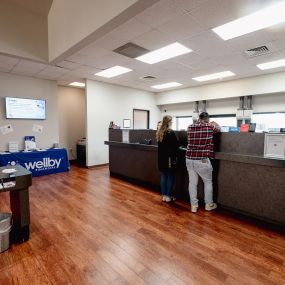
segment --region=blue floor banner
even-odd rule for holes
[[[32,173],[32,176],[39,176],[68,171],[69,169],[69,163],[66,149],[52,149],[43,151],[21,152],[0,154],[0,165],[2,166],[19,164],[24,167]]]

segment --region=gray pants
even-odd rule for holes
[[[189,176],[189,193],[190,197],[191,205],[198,205],[197,193],[198,175],[201,177],[204,183],[204,199],[206,204],[211,203],[213,203],[213,193],[212,174],[213,168],[211,164],[210,159],[206,159],[200,160],[196,160],[186,159],[186,164]]]

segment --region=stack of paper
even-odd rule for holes
[[[18,142],[9,142],[9,152],[18,152],[19,151]]]

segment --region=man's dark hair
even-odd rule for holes
[[[199,119],[202,120],[209,119],[209,114],[206,112],[202,112],[201,114],[200,112]]]

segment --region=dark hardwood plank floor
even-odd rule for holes
[[[25,284],[29,285],[40,284],[100,284],[172,284],[285,284],[285,241],[283,235],[263,227],[259,227],[253,223],[242,218],[237,218],[222,211],[210,213],[200,209],[197,214],[191,214],[189,205],[179,202],[173,205],[162,203],[158,194],[114,178],[109,177],[108,167],[86,169],[72,166],[71,172],[35,178],[30,189],[31,217],[31,239],[27,242],[13,247],[0,255],[0,285]],[[0,193],[0,211],[9,210],[9,197],[7,193]]]

